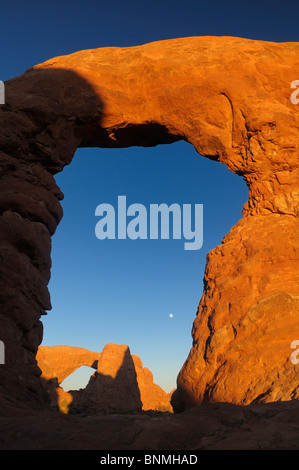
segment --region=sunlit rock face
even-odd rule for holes
[[[35,356],[43,336],[41,317],[51,308],[49,291],[51,239],[62,216],[60,200],[64,197],[54,181],[54,175],[70,163],[78,147],[104,147],[151,146],[184,140],[193,145],[199,154],[227,165],[230,170],[244,178],[249,190],[249,199],[243,210],[243,217],[217,247],[208,254],[204,280],[204,291],[192,329],[193,346],[178,376],[177,390],[171,400],[176,411],[207,401],[226,401],[239,404],[297,398],[298,366],[290,361],[290,344],[299,336],[298,295],[298,156],[299,104],[290,99],[292,92],[291,83],[298,79],[299,43],[274,43],[227,37],[192,37],[158,42],[130,48],[107,48],[83,51],[52,59],[5,83],[5,104],[0,106],[0,178],[0,261],[0,338],[5,344],[5,365],[0,366],[0,394],[20,400],[33,407],[45,407],[45,397]]]
[[[36,355],[38,366],[42,372],[41,377],[44,388],[49,399],[51,408],[58,409],[64,413],[79,413],[100,414],[137,412],[142,411],[173,412],[170,402],[172,393],[167,393],[158,385],[154,383],[153,374],[147,367],[143,367],[141,359],[136,355],[132,355],[128,346],[109,343],[104,346],[102,353],[91,351],[84,348],[61,345],[51,346],[40,346]],[[63,387],[63,381],[83,365],[97,370],[91,377],[86,387],[79,390],[66,391]]]
[[[142,411],[142,404],[137,380],[137,376],[133,360],[127,345],[119,345],[108,343],[103,349],[98,365],[96,373],[90,379],[90,380],[79,399],[79,409],[84,412],[91,413],[134,413]]]
[[[142,403],[142,410],[146,411],[151,410],[159,412],[174,412],[171,404],[171,398],[174,390],[169,393],[167,393],[157,384],[154,381],[153,373],[146,367],[144,367],[140,357],[136,355],[132,355],[132,357],[137,376],[137,380],[140,392],[140,396]]]

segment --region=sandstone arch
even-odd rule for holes
[[[42,372],[42,377],[48,381],[53,379],[57,379],[57,384],[59,385],[71,374],[83,365],[97,370],[99,360],[101,356],[101,353],[91,351],[85,348],[68,346],[64,345],[57,346],[43,346],[39,347],[36,357],[38,365]]]
[[[154,383],[152,371],[143,366],[141,359],[136,355],[131,355],[129,347],[125,345],[118,345],[111,343],[107,343],[101,352],[95,352],[84,348],[64,345],[48,346],[40,346],[37,352],[36,359],[41,372],[41,376],[47,394],[54,408],[60,408],[63,412],[62,402],[64,401],[67,406],[72,405],[82,412],[92,413],[101,411],[106,413],[110,411],[127,412],[131,409],[141,410],[148,410],[173,412],[170,403],[172,392],[166,393],[161,387]],[[95,369],[96,373],[93,374],[85,388],[78,391],[67,392],[60,386],[66,378],[83,365]]]
[[[50,274],[51,238],[62,216],[59,200],[63,197],[52,176],[70,163],[77,147],[124,147],[132,145],[150,146],[184,140],[194,145],[199,154],[226,164],[229,169],[243,177],[249,187],[249,201],[244,207],[242,219],[207,257],[203,294],[193,328],[193,346],[178,378],[178,389],[173,398],[174,409],[180,410],[206,400],[242,403],[298,398],[298,369],[290,361],[290,345],[298,331],[298,151],[299,107],[290,102],[290,84],[297,78],[299,43],[274,43],[227,37],[195,37],[164,41],[128,48],[108,48],[84,51],[50,60],[5,83],[6,104],[0,107],[1,131],[0,140],[1,162],[0,200],[1,260],[0,268],[1,294],[0,338],[5,344],[7,361],[1,368],[0,393],[23,399],[34,406],[45,406],[35,356],[42,337],[41,315],[52,307],[47,287]]]

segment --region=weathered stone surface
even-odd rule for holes
[[[158,42],[131,48],[107,48],[84,51],[52,59],[5,83],[6,104],[0,107],[0,220],[1,228],[0,279],[0,306],[1,340],[5,342],[7,363],[0,370],[0,394],[14,396],[37,407],[45,406],[35,356],[42,337],[41,317],[51,306],[47,286],[50,275],[50,239],[63,215],[59,202],[63,197],[52,176],[71,162],[77,147],[126,147],[132,145],[150,146],[184,140],[192,144],[199,154],[226,164],[229,169],[244,178],[249,188],[249,201],[244,207],[242,219],[208,256],[204,282],[204,291],[192,332],[194,344],[178,378],[178,386],[172,401],[176,411],[205,401],[223,400],[238,403],[297,398],[298,367],[290,362],[290,344],[299,334],[298,295],[298,200],[299,106],[290,102],[291,82],[298,79],[299,43],[275,43],[228,37],[195,37]]]
[[[81,394],[77,405],[81,412],[94,413],[131,413],[141,411],[142,405],[135,367],[128,345],[119,345],[108,343],[104,347],[99,360],[97,370],[91,377],[89,382]]]
[[[146,411],[150,410],[164,412],[173,412],[170,402],[172,393],[167,393],[153,381],[153,374],[148,368],[144,367],[139,356],[130,354],[129,346],[123,345],[117,345],[109,343],[104,349],[104,357],[99,365],[99,360],[102,353],[90,351],[84,348],[61,345],[51,346],[40,346],[36,355],[38,366],[42,372],[41,377],[52,407],[66,413],[71,409],[75,409],[77,413],[84,410],[93,413],[99,411],[109,413],[114,405],[115,398],[111,392],[111,386],[114,390],[114,394],[120,395],[118,405],[118,411],[128,411],[128,398],[122,394],[127,381],[128,389],[133,388],[133,395],[136,395],[135,372],[139,392],[138,399],[138,408],[141,400],[142,410]],[[97,373],[91,378],[86,391],[84,389],[65,391],[61,385],[65,379],[82,365],[96,369]],[[106,390],[106,381],[110,383]],[[116,381],[109,380],[117,377]]]
[[[224,403],[216,404],[208,403],[181,413],[161,414],[146,413],[106,416],[97,415],[89,416],[72,416],[43,411],[34,411],[30,408],[19,410],[13,401],[1,404],[0,413],[0,450],[72,450],[119,451],[119,456],[123,451],[139,450],[144,451],[137,455],[139,459],[150,450],[161,450],[164,455],[165,451],[177,451],[168,453],[184,456],[183,451],[193,450],[198,457],[197,466],[200,462],[200,455],[195,451],[204,450],[299,450],[298,430],[299,414],[298,401],[254,404],[243,406]],[[48,453],[48,461],[52,453]],[[58,459],[55,454],[52,459]]]
[[[223,245],[209,253],[205,277],[207,287],[199,306],[192,333],[194,340],[193,347],[178,377],[179,391],[173,394],[172,403],[177,411],[205,401],[247,404],[256,401],[266,402],[284,400],[299,399],[299,366],[291,362],[291,342],[299,336],[298,314],[299,310],[298,279],[298,219],[274,214],[265,218],[260,216],[240,221],[225,239]]]
[[[38,366],[41,371],[41,378],[43,386],[48,398],[51,408],[58,409],[64,413],[68,413],[69,407],[73,401],[73,395],[65,391],[60,385],[69,375],[83,365],[92,368],[97,369],[98,363],[101,353],[90,351],[85,348],[75,347],[63,345],[57,346],[39,346],[36,356]]]
[[[55,346],[39,346],[36,357],[38,365],[42,372],[41,377],[48,381],[50,380],[57,379],[57,383],[60,385],[68,376],[80,367],[84,365],[85,366],[93,368],[97,370],[99,360],[101,356],[100,352],[91,351],[85,348],[68,346],[66,345],[59,345]]]

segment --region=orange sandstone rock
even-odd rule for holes
[[[89,413],[129,413],[141,411],[142,407],[142,403],[140,399],[140,391],[138,385],[136,372],[130,351],[127,345],[118,345],[110,343],[105,345],[98,363],[97,372],[94,373],[86,387],[83,391],[79,398],[78,408],[82,411]]]
[[[54,346],[40,346],[37,355],[38,365],[42,372],[41,376],[46,390],[49,396],[52,407],[57,407],[63,412],[67,414],[71,406],[77,411],[82,411],[91,413],[100,412],[141,411],[140,402],[144,411],[150,410],[164,412],[173,412],[170,402],[171,394],[166,393],[162,388],[153,382],[153,374],[148,368],[144,367],[138,355],[131,355],[128,346],[108,343],[100,354],[83,348],[60,345]],[[83,365],[94,368],[97,372],[93,375],[85,389],[73,390],[66,392],[61,385],[67,376]]]
[[[173,410],[170,402],[171,398],[172,392],[168,394],[158,385],[154,383],[153,374],[148,368],[143,366],[141,359],[136,355],[132,355],[133,360],[137,376],[137,380],[140,392],[143,410],[149,410],[165,412],[172,412]]]
[[[93,368],[97,370],[99,360],[102,354],[98,352],[94,352],[84,348],[61,345],[55,346],[39,346],[36,357],[38,365],[42,372],[41,377],[48,381],[53,379],[57,379],[57,383],[60,385],[68,376],[80,367],[84,365],[85,366]]]

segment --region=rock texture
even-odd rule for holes
[[[99,462],[99,451],[104,450],[108,452],[114,451],[125,452],[127,456],[131,450],[142,450],[138,454],[139,459],[150,450],[162,452],[167,457],[166,450],[182,456],[184,451],[192,450],[198,457],[197,465],[202,457],[196,452],[202,450],[299,450],[299,409],[298,402],[281,402],[243,406],[224,403],[218,404],[207,404],[179,413],[154,415],[147,413],[106,416],[73,416],[29,409],[16,409],[16,405],[12,400],[0,408],[0,450],[96,450],[95,456],[88,454],[89,464],[93,457]],[[53,455],[53,464],[57,463],[57,454]],[[47,453],[47,463],[51,458],[52,453]],[[86,457],[84,453],[82,463],[86,463]],[[22,456],[23,462],[27,455],[25,452]],[[80,453],[74,457],[79,461]]]
[[[65,391],[60,385],[69,375],[83,365],[97,370],[99,359],[102,353],[90,351],[88,349],[63,345],[57,346],[39,346],[36,357],[38,367],[41,371],[41,380],[51,408],[58,409],[62,412],[67,414],[70,406],[73,401],[73,395]]]
[[[298,79],[299,59],[299,43],[274,43],[227,37],[196,37],[164,41],[128,48],[107,48],[83,51],[52,59],[5,83],[6,104],[0,107],[1,132],[0,137],[0,333],[6,349],[6,364],[0,368],[0,395],[19,398],[34,407],[44,407],[45,397],[35,356],[42,339],[42,316],[51,308],[49,292],[51,238],[62,216],[60,201],[63,196],[55,182],[54,175],[70,163],[77,148],[92,146],[105,147],[150,146],[184,140],[193,145],[199,154],[227,165],[230,170],[244,178],[249,190],[249,201],[244,207],[242,219],[208,256],[204,280],[204,291],[193,327],[193,347],[178,377],[178,384],[172,402],[176,411],[207,401],[228,401],[232,403],[247,403],[258,401],[287,400],[298,397],[298,366],[290,362],[290,345],[299,335],[298,270],[298,152],[299,108],[290,101],[291,81]]]
[[[38,365],[42,372],[41,376],[45,381],[56,380],[59,385],[71,374],[76,370],[83,365],[97,370],[99,360],[101,356],[101,352],[95,352],[84,348],[61,345],[55,346],[39,346],[36,357]]]
[[[66,414],[70,412],[95,414],[99,413],[106,414],[118,412],[133,412],[153,410],[159,412],[173,412],[170,402],[172,393],[167,394],[162,388],[153,382],[153,374],[148,368],[144,367],[138,355],[131,355],[129,347],[125,345],[117,345],[109,342],[101,353],[90,351],[84,348],[60,345],[54,346],[40,346],[36,355],[38,366],[42,372],[41,377],[52,408],[57,409]],[[67,376],[83,365],[96,369],[85,389],[65,391],[61,385]]]

